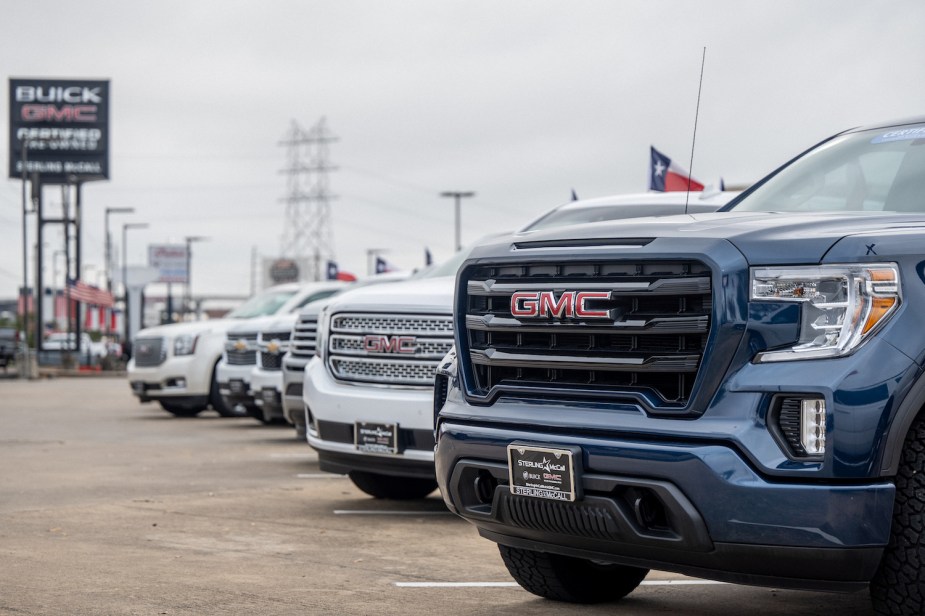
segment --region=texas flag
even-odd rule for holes
[[[356,276],[348,272],[340,271],[337,263],[329,260],[327,263],[327,280],[336,280],[349,282],[353,282],[357,280]]]
[[[661,192],[684,191],[703,191],[704,185],[689,177],[688,171],[654,148],[650,146],[649,190]]]
[[[378,274],[386,273],[396,271],[392,264],[387,261],[380,256],[376,256],[375,265],[375,273]]]

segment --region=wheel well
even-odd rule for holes
[[[925,374],[921,374],[909,390],[890,421],[881,459],[881,474],[885,476],[893,476],[897,475],[903,445],[914,421],[921,416],[925,416]]]

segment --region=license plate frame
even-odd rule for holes
[[[398,442],[398,424],[392,424],[357,421],[354,426],[354,444],[357,450],[366,453],[394,455],[399,453]]]
[[[576,447],[553,447],[523,443],[511,443],[507,448],[507,459],[509,475],[509,487],[512,495],[566,502],[573,502],[581,499],[580,478],[580,449]]]

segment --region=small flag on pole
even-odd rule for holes
[[[650,146],[649,189],[660,192],[693,191],[703,191],[703,184],[689,177],[688,171],[654,148]]]

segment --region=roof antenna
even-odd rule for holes
[[[700,82],[698,88],[698,95],[696,109],[690,161],[688,172],[687,189],[684,214],[688,214],[688,207],[691,185],[693,174],[693,163],[696,138],[697,125],[699,117],[699,108],[702,88],[702,84],[705,61],[706,45],[703,48],[701,72],[700,75]]]
[[[578,201],[579,199],[576,192],[574,188],[572,188],[571,191],[571,201]]]

